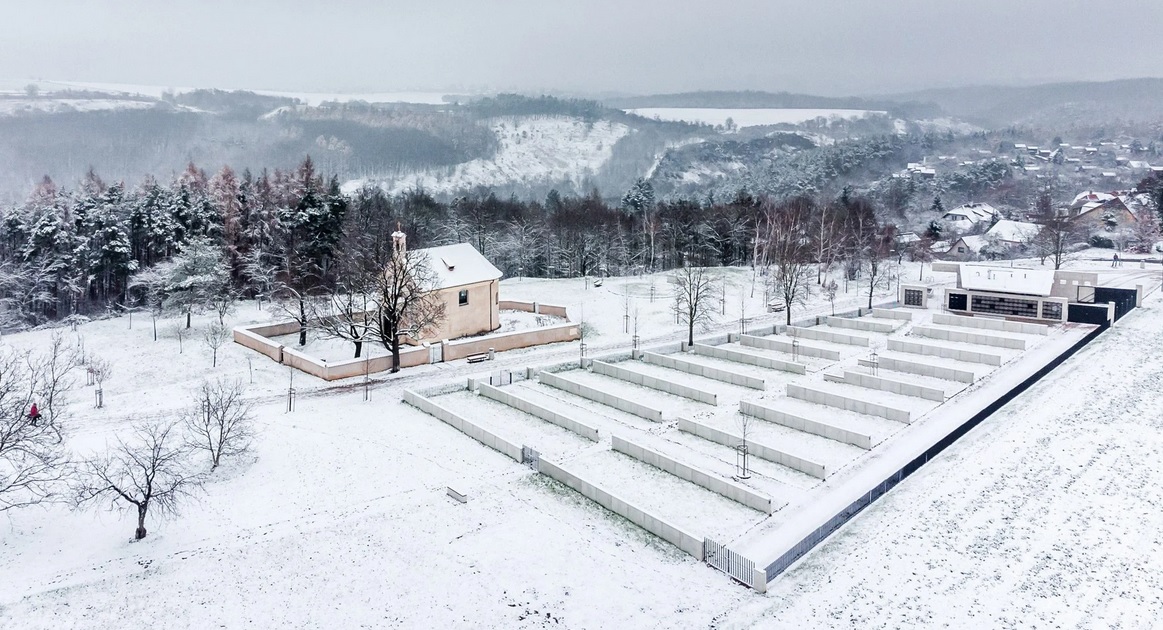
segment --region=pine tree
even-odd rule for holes
[[[940,196],[935,196],[932,204],[930,208],[930,211],[939,215],[942,216],[946,213],[942,202]]]

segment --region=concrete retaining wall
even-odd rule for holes
[[[557,316],[568,319],[567,310],[565,306],[552,305],[546,304],[539,304],[539,313],[541,314]]]
[[[806,374],[806,366],[802,364],[749,353],[727,348],[723,348],[696,343],[692,348],[693,352],[697,354],[734,362],[799,374]]]
[[[479,442],[512,458],[518,462],[522,462],[522,448],[474,424],[470,421],[444,408],[430,400],[410,390],[405,390],[404,395],[405,402],[446,423]]]
[[[972,372],[945,367],[908,361],[891,357],[879,356],[879,367],[891,371],[915,374],[964,383],[975,383],[975,376]]]
[[[759,418],[769,422],[858,447],[869,451],[872,447],[872,440],[870,436],[851,431],[822,422],[813,420],[747,401],[741,401],[740,406],[741,413]]]
[[[538,471],[576,491],[606,509],[628,520],[639,527],[670,543],[699,560],[703,561],[703,541],[702,537],[691,534],[632,504],[593,483],[584,480],[575,474],[542,457],[538,461]]]
[[[708,472],[683,463],[664,454],[621,437],[614,434],[612,438],[612,449],[692,483],[741,504],[769,515],[773,513],[772,498],[761,495],[743,486]]]
[[[885,405],[854,399],[838,394],[794,384],[788,384],[786,393],[789,397],[856,412],[885,418],[894,421],[906,423],[911,423],[911,415],[909,411],[892,408]]]
[[[498,310],[512,310],[549,315],[560,317],[568,319],[566,312],[566,307],[535,302],[529,302],[513,300],[502,300],[498,300]]]
[[[490,348],[498,352],[560,342],[572,341],[580,339],[580,327],[576,324],[567,322],[535,329],[494,334],[443,343],[443,360],[447,362],[473,355],[487,353]],[[539,305],[544,312],[545,305]]]
[[[892,309],[872,308],[872,315],[875,317],[889,319],[895,319],[905,321],[912,321],[912,314],[911,312],[899,309]]]
[[[322,378],[329,381],[338,379],[364,375],[366,373],[376,373],[390,370],[392,366],[392,358],[390,354],[370,358],[350,359],[325,363]],[[400,368],[406,368],[429,363],[429,351],[427,346],[402,346],[400,353]],[[365,342],[365,353],[370,342]]]
[[[809,328],[790,326],[785,331],[788,336],[803,339],[813,339],[848,345],[868,347],[871,340],[867,337],[842,333],[814,328]]]
[[[248,348],[256,351],[278,362],[281,357],[282,344],[278,344],[243,327],[235,327],[232,332],[234,342]]]
[[[599,441],[599,433],[597,429],[520,397],[506,390],[481,382],[477,386],[482,396],[495,400],[518,410],[556,425],[593,441]]]
[[[1047,335],[1049,329],[1047,325],[979,317],[970,317],[939,313],[934,313],[932,320],[933,324],[990,330],[1026,334]]]
[[[717,405],[717,394],[632,370],[605,362],[595,360],[592,365],[593,373],[609,376],[642,386],[711,405]]]
[[[997,336],[965,330],[955,330],[922,326],[915,326],[912,331],[914,335],[930,338],[965,343],[1018,350],[1026,350],[1026,341],[1022,339]]]
[[[580,397],[612,407],[654,422],[663,422],[663,411],[610,394],[559,375],[541,371],[537,376],[541,383]]]
[[[735,385],[761,390],[766,388],[766,382],[762,379],[715,367],[708,366],[681,358],[669,355],[664,355],[651,352],[645,352],[642,359],[646,362],[670,369],[676,370]]]
[[[926,356],[934,356],[972,363],[978,363],[995,366],[999,366],[1003,363],[1000,356],[978,352],[925,344],[897,339],[889,339],[887,345],[888,351],[895,351]]]
[[[887,322],[877,322],[861,319],[857,319],[837,317],[828,317],[824,319],[828,325],[833,327],[865,331],[881,333],[890,333],[897,329],[900,325]]]
[[[753,347],[787,353],[793,353],[792,341],[749,335],[740,335],[739,340],[741,345],[748,347]],[[840,352],[800,343],[798,351],[801,356],[815,357],[827,360],[840,360]]]
[[[758,458],[785,466],[819,479],[826,479],[826,470],[824,465],[797,457],[776,449],[748,440],[748,452]],[[678,421],[678,429],[683,432],[690,433],[706,440],[733,448],[742,443],[740,436],[693,421],[681,417]]]
[[[844,371],[842,382],[862,387],[890,392],[911,397],[915,397],[938,402],[945,402],[945,392],[940,389],[927,387],[893,379],[856,372]]]
[[[392,367],[391,355],[372,357],[369,362],[363,358],[326,362],[279,343],[272,341],[269,337],[297,333],[301,327],[296,321],[271,324],[241,326],[233,329],[233,338],[236,343],[259,352],[273,360],[328,381],[387,371]],[[492,349],[498,352],[552,343],[576,340],[580,338],[580,330],[577,324],[567,322],[535,329],[488,335],[453,341],[440,341],[442,361],[449,361],[487,352]],[[400,349],[400,368],[406,368],[431,363],[433,359],[429,345],[405,346]],[[559,309],[563,318],[565,308],[529,303],[531,307],[548,314],[559,314],[553,309]],[[522,307],[524,303],[508,302],[508,306]],[[365,348],[374,342],[365,341]]]

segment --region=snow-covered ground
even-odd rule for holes
[[[608,121],[588,122],[577,118],[547,116],[543,117],[509,117],[493,120],[490,124],[500,143],[496,155],[486,159],[477,159],[445,169],[437,169],[411,174],[388,184],[390,190],[395,193],[420,188],[432,192],[448,192],[480,186],[499,186],[523,183],[550,183],[567,180],[579,183],[586,177],[597,173],[611,157],[614,145],[631,130],[625,125]],[[345,183],[345,189],[357,188],[366,182],[358,181]]]
[[[1158,296],[860,516],[772,585],[766,597],[746,590],[668,545],[398,400],[404,387],[422,388],[494,369],[577,359],[577,342],[503,353],[486,370],[457,361],[376,377],[369,402],[343,382],[329,384],[299,373],[293,382],[300,395],[295,412],[284,412],[289,371],[233,343],[221,349],[216,371],[197,340],[152,339],[148,317],[116,318],[81,325],[85,348],[114,362],[104,410],[92,409],[92,389],[79,386],[71,397],[68,445],[79,457],[103,448],[136,420],[174,417],[201,378],[214,375],[251,379],[259,430],[252,455],[230,461],[176,520],[149,520],[150,537],[131,544],[132,515],[52,507],[4,512],[0,529],[0,626],[18,628],[205,627],[209,626],[579,628],[1018,626],[1144,626],[1163,613],[1152,567],[1163,563],[1162,491],[1163,401],[1154,395],[1162,382],[1163,320]],[[633,499],[727,542],[771,519],[539,421],[516,415],[461,393],[443,397],[496,430],[568,458],[570,468],[635,493]],[[567,304],[575,320],[583,309],[596,334],[587,339],[593,353],[629,349],[629,334],[622,332],[623,293],[639,308],[644,345],[678,337],[666,297],[649,302],[649,278],[613,279],[586,290],[582,280],[505,280],[504,297]],[[569,411],[608,434],[613,431],[722,475],[731,472],[731,449],[593,405],[531,381],[513,390]],[[784,503],[805,495],[817,481],[766,462],[755,462],[752,486]],[[730,268],[719,273],[734,281],[718,330],[733,330],[748,272]],[[21,349],[46,347],[51,331],[6,335],[0,343]],[[271,316],[246,303],[228,324],[265,321]],[[729,406],[698,418],[736,433]],[[790,450],[793,443],[773,432],[755,441]],[[794,318],[829,310],[818,296]],[[464,506],[444,496],[448,485],[470,496]],[[782,388],[762,394],[765,401],[781,397]],[[849,309],[868,298],[852,292]],[[855,447],[837,458],[865,456]],[[758,316],[762,290],[750,302]]]
[[[425,91],[365,92],[312,92],[271,90],[215,86],[192,87],[69,81],[33,81],[44,89],[51,90],[60,88],[97,91],[117,94],[136,95],[160,98],[169,92],[176,94],[211,88],[249,91],[262,95],[295,98],[310,106],[317,106],[324,102],[340,102],[363,101],[371,103],[398,103],[443,104],[445,93]]]
[[[1150,628],[1163,619],[1163,594],[1158,585],[1158,567],[1163,565],[1163,398],[1157,394],[1163,381],[1163,311],[1158,293],[1088,347],[1000,411],[857,518],[771,585],[767,597],[753,600],[724,619],[727,627],[818,628],[978,627],[983,628]]]
[[[657,118],[668,121],[681,121],[717,125],[724,125],[729,117],[739,128],[780,124],[796,124],[818,118],[859,118],[871,113],[884,113],[867,110],[845,109],[760,108],[664,108],[642,108],[625,110],[629,113],[649,118]]]
[[[0,98],[0,116],[10,116],[34,113],[52,113],[85,112],[138,109],[148,109],[158,106],[156,102],[125,99],[88,99],[66,98],[10,98]]]

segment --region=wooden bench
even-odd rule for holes
[[[858,365],[868,368],[873,369],[878,369],[878,361],[874,361],[867,359],[858,359]]]
[[[467,363],[472,364],[482,362],[490,360],[489,353],[480,353],[482,354],[469,355],[467,358]]]

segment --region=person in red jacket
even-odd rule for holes
[[[35,426],[40,418],[40,414],[36,404],[32,403],[29,415],[33,426]]]

